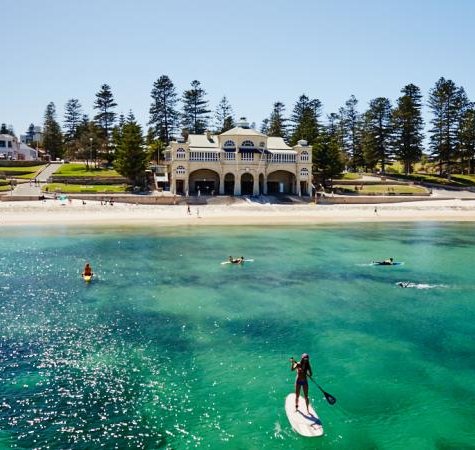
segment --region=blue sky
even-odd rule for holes
[[[282,100],[289,115],[297,98],[303,93],[322,101],[325,115],[337,111],[352,93],[358,98],[360,111],[366,110],[369,99],[384,95],[394,102],[404,84],[413,83],[421,88],[425,98],[439,77],[444,76],[465,87],[470,99],[475,101],[475,0],[399,0],[390,2],[381,0],[239,0],[172,0],[87,0],[75,1],[53,0],[1,0],[1,43],[3,66],[0,72],[0,122],[12,124],[17,134],[24,133],[30,123],[42,124],[45,107],[51,100],[57,105],[58,119],[62,123],[64,105],[69,98],[78,98],[87,114],[91,115],[95,94],[104,82],[110,85],[118,105],[117,111],[126,113],[131,109],[143,126],[147,123],[152,84],[161,74],[168,74],[181,94],[195,78],[202,82],[213,110],[223,94],[229,98],[237,117],[244,116],[258,124],[269,115],[275,101]]]

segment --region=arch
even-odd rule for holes
[[[186,171],[185,167],[182,166],[178,166],[175,171],[177,175],[183,175],[187,172]]]
[[[227,195],[234,195],[235,177],[233,173],[227,173],[224,177],[224,194]]]
[[[241,195],[253,195],[254,178],[252,174],[247,172],[246,172],[242,174],[241,179]]]
[[[178,148],[176,152],[176,155],[177,159],[186,159],[186,153],[185,149],[181,148]]]
[[[236,147],[235,142],[232,140],[228,140],[224,142],[223,147],[223,148],[228,149],[235,149]]]
[[[305,150],[300,153],[300,161],[305,162],[309,161],[309,155],[308,151]]]
[[[278,170],[268,174],[267,179],[267,190],[268,194],[295,194],[296,176],[291,172],[282,170]]]
[[[189,178],[189,187],[190,193],[198,194],[203,195],[213,195],[218,193],[219,191],[220,178],[218,173],[212,170],[206,169],[199,169],[190,173]]]
[[[255,146],[254,142],[250,140],[244,140],[241,145],[241,147],[245,147],[254,148]]]

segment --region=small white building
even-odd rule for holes
[[[0,134],[0,159],[5,160],[12,160],[17,159],[17,156],[19,148],[19,143],[17,137],[6,134]]]
[[[38,150],[35,149],[23,143],[19,143],[19,147],[17,159],[20,160],[30,161],[34,160],[38,160]]]

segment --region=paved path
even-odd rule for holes
[[[38,175],[36,179],[38,183],[36,185],[33,179],[29,182],[18,184],[14,189],[11,194],[13,196],[41,196],[41,184],[47,182],[50,176],[60,168],[62,164],[48,164]]]

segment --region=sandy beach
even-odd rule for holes
[[[0,226],[56,225],[99,226],[128,225],[181,226],[240,225],[308,225],[325,223],[391,221],[475,221],[475,200],[447,199],[427,202],[422,201],[402,203],[362,205],[335,205],[307,204],[285,205],[250,203],[243,202],[227,205],[198,205],[192,206],[189,214],[185,205],[170,206],[166,205],[141,205],[118,203],[103,205],[98,201],[89,201],[84,204],[79,200],[64,202],[57,200],[14,202],[0,202]]]

